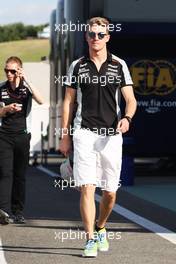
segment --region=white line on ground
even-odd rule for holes
[[[135,223],[139,225],[165,239],[174,244],[176,244],[176,234],[170,230],[163,227],[145,218],[140,216],[125,208],[117,204],[114,205],[113,211],[121,215]],[[97,194],[95,194],[95,197],[96,201],[100,202],[101,196]]]
[[[165,239],[174,244],[176,244],[176,233],[175,233],[170,230],[149,220],[136,214],[129,210],[117,204],[114,205],[113,211],[121,215],[135,223],[154,233],[159,236]],[[37,168],[42,171],[49,175],[49,176],[54,177],[55,173],[54,173],[48,169],[47,169],[42,166],[38,166]],[[101,196],[97,194],[95,194],[95,197],[96,201],[100,202]]]
[[[4,251],[3,250],[1,238],[0,239],[0,263],[3,264],[7,264],[4,254]]]
[[[52,177],[59,177],[59,175],[58,174],[51,171],[41,165],[37,166],[37,168],[38,169],[43,172],[47,174]]]

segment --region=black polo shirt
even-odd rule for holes
[[[22,110],[18,112],[14,113],[7,113],[6,116],[1,118],[0,123],[0,133],[22,133],[26,132],[26,123],[27,109],[30,102],[31,105],[32,96],[27,87],[27,86],[24,85],[23,81],[20,82],[19,87],[17,87],[14,91],[11,87],[10,84],[7,80],[6,82],[0,84],[0,102],[4,102],[6,106],[7,105],[14,103],[22,104]]]
[[[116,130],[117,124],[120,117],[120,91],[122,87],[129,85],[133,85],[129,71],[125,61],[119,58],[112,54],[108,53],[107,59],[101,66],[100,70],[98,71],[94,62],[90,60],[89,56],[87,55],[73,62],[70,67],[68,73],[67,79],[65,85],[77,90],[77,99],[78,107],[75,119],[74,120],[74,128],[86,128],[91,130],[100,134],[104,133],[109,134]]]

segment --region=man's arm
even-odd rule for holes
[[[134,115],[136,111],[137,105],[137,103],[134,95],[133,88],[132,86],[124,86],[121,90],[126,103],[125,111],[125,115],[126,117],[121,119],[118,124],[117,129],[118,130],[119,130],[123,133],[127,132],[129,130],[130,120]]]
[[[23,68],[19,68],[17,74],[21,79],[23,79],[26,84],[28,89],[32,95],[33,99],[39,104],[43,104],[44,102],[42,97],[40,93],[36,88],[28,79],[26,76]]]
[[[36,88],[30,81],[26,80],[24,80],[27,85],[28,90],[29,90],[32,95],[32,98],[39,104],[43,104],[44,102],[42,97],[40,93]]]
[[[73,112],[74,104],[76,93],[76,89],[70,88],[72,87],[67,87],[66,89],[64,102],[63,102],[62,121],[62,126],[61,139],[59,147],[59,149],[66,157],[69,154],[71,147],[70,128],[73,116]]]

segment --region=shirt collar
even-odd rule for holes
[[[23,80],[20,80],[20,82],[18,88],[17,86],[15,90],[12,89],[9,81],[7,79],[6,83],[6,87],[12,91],[14,92],[16,90],[16,91],[22,87],[23,85]]]
[[[105,61],[112,62],[112,55],[108,50],[107,55],[107,60]],[[87,61],[91,61],[90,58],[89,52],[87,52],[84,57],[85,60]]]

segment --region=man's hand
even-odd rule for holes
[[[28,85],[26,86],[28,90],[29,90],[32,95],[33,99],[39,104],[43,104],[44,102],[44,101],[38,89],[36,89],[36,88],[30,81],[26,76],[26,75],[23,68],[18,68],[16,75],[18,77],[22,80]]]
[[[60,140],[59,147],[60,152],[64,154],[64,155],[66,158],[69,154],[71,150],[72,144],[70,143],[72,143],[71,139],[69,135],[68,135],[66,136],[65,136]]]
[[[23,68],[18,68],[17,73],[16,72],[17,77],[21,78],[19,79],[24,79],[26,82],[27,79]]]
[[[22,110],[22,105],[15,103],[11,103],[13,104],[6,105],[4,108],[5,112],[8,113],[13,113],[18,112]]]
[[[120,131],[122,133],[126,133],[129,129],[129,122],[126,118],[122,118],[118,123],[117,127],[117,131]]]

